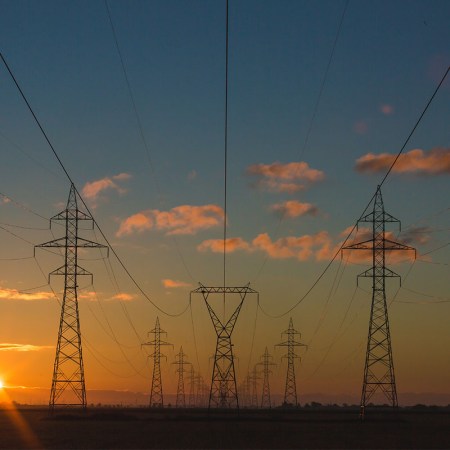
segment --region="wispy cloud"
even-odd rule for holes
[[[105,177],[101,179],[86,183],[82,190],[82,194],[84,198],[94,203],[95,203],[99,200],[100,196],[104,191],[111,190],[115,191],[121,195],[125,194],[128,191],[120,185],[119,182],[125,181],[131,178],[131,175],[127,173],[121,173],[110,177]]]
[[[200,231],[215,227],[223,223],[224,217],[224,211],[220,206],[212,204],[199,206],[183,205],[175,207],[168,211],[150,210],[142,211],[127,218],[122,221],[116,235],[119,237],[132,234],[136,232],[142,232],[153,228],[161,231],[165,231],[166,235],[190,235],[195,234]]]
[[[384,104],[380,105],[380,111],[385,115],[392,115],[394,112],[394,106],[390,104]]]
[[[14,289],[4,288],[0,288],[0,299],[5,300],[13,300],[32,301],[45,300],[49,300],[55,298],[52,292],[43,291],[33,292],[25,292]]]
[[[130,301],[131,301],[136,298],[135,297],[134,295],[122,292],[120,293],[115,295],[111,297],[111,300]]]
[[[25,352],[30,352],[37,351],[54,348],[54,346],[40,346],[29,344],[6,343],[5,343],[0,343],[0,351],[4,351]]]
[[[427,152],[421,149],[414,149],[401,155],[398,159],[392,170],[393,172],[401,174],[435,175],[440,174],[450,174],[450,148],[434,148]],[[386,171],[392,164],[396,158],[396,154],[382,153],[377,155],[372,153],[369,153],[359,158],[356,162],[355,168],[358,172],[365,173],[377,173]]]
[[[252,242],[252,246],[256,249],[263,251],[270,257],[274,259],[285,259],[294,258],[300,261],[305,261],[314,257],[318,259],[315,254],[325,246],[329,246],[331,240],[329,235],[326,231],[322,231],[313,235],[293,236],[280,238],[275,241],[273,241],[267,233],[259,234]]]
[[[203,252],[210,251],[214,253],[223,253],[224,249],[224,239],[209,239],[211,240],[206,240],[197,246],[197,250]],[[226,253],[232,253],[238,250],[242,250],[251,251],[251,246],[245,240],[239,237],[234,238],[226,238]]]
[[[291,200],[279,203],[278,203],[271,206],[270,209],[277,214],[285,218],[293,218],[306,215],[317,216],[319,211],[315,205],[308,203],[303,203],[296,200]]]
[[[294,162],[283,164],[279,162],[275,162],[271,164],[257,164],[249,166],[246,171],[248,175],[257,177],[257,186],[263,189],[273,192],[283,192],[291,194],[302,190],[311,184],[321,181],[325,178],[324,172],[319,170],[310,168],[307,162]]]
[[[261,233],[252,240],[247,241],[240,237],[231,238],[227,244],[227,252],[243,251],[247,253],[264,252],[270,259],[295,259],[299,261],[306,261],[310,260],[321,261],[331,260],[339,250],[343,241],[353,227],[349,227],[334,238],[325,230],[310,235],[292,236],[283,237],[274,241],[267,233]],[[399,239],[391,232],[386,232],[386,239],[400,242],[414,247],[427,242],[429,235],[426,230],[418,229],[412,229],[407,233],[403,233]],[[372,261],[372,249],[349,251],[345,253],[347,262],[369,263]],[[204,252],[223,253],[223,239],[207,240],[198,245],[197,250]],[[396,263],[411,260],[414,256],[414,252],[404,251],[406,252],[392,251],[389,255],[389,263]],[[367,228],[360,228],[358,232],[346,245],[368,240],[372,238],[372,231]]]
[[[163,286],[168,289],[178,288],[182,288],[191,287],[191,284],[184,282],[175,280],[167,279],[163,279],[162,282]]]

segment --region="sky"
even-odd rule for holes
[[[371,1],[229,0],[229,31],[227,221],[226,285],[251,287],[259,292],[259,300],[248,295],[233,332],[239,385],[268,347],[276,365],[271,376],[271,390],[278,402],[284,390],[286,362],[279,344],[291,318],[308,350],[300,348],[296,369],[299,401],[358,402],[361,390],[371,297],[370,279],[356,284],[356,275],[371,266],[366,255],[348,254],[337,258],[305,298],[368,203],[393,160],[407,138],[450,63],[449,1]],[[216,338],[203,298],[189,293],[200,284],[222,286],[223,282],[225,53],[225,2],[221,0],[107,1],[127,76],[123,71],[104,1],[0,1],[0,49],[81,195],[118,255],[151,302],[138,291],[115,257],[96,250],[80,250],[81,266],[94,273],[93,285],[87,276],[79,282],[79,303],[88,402],[147,402],[152,368],[145,343],[158,315],[168,343],[162,363],[164,391],[171,402],[178,382],[173,361],[181,346],[197,372],[210,379]],[[63,227],[48,228],[48,219],[64,209],[71,186],[4,67],[0,67],[0,147],[2,156],[0,190],[0,373],[8,398],[27,403],[48,403],[61,308],[52,291],[61,299],[63,286],[55,276],[48,285],[47,274],[63,263],[63,257],[32,247],[64,235]],[[402,275],[402,284],[388,279],[389,316],[399,403],[450,403],[449,258],[450,80],[446,79],[382,188],[385,210],[402,221],[402,227],[388,226],[392,237],[417,249],[417,261],[406,254],[387,258],[388,267]],[[84,229],[81,236],[104,244],[99,231]],[[226,298],[225,317],[237,306],[237,298]],[[223,318],[222,299],[211,302]],[[351,241],[363,239],[367,230],[361,228]]]

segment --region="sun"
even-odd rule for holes
[[[0,381],[0,389],[3,389],[4,385],[3,381],[1,379]]]

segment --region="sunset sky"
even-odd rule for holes
[[[267,347],[277,363],[270,382],[273,394],[283,393],[286,369],[283,349],[275,348],[291,317],[308,350],[299,350],[302,359],[296,370],[299,400],[358,401],[361,389],[371,296],[371,280],[355,280],[371,263],[363,254],[338,257],[308,296],[298,303],[315,282],[363,211],[450,64],[450,1],[349,1],[337,36],[346,1],[261,0],[229,1],[229,27],[227,285],[239,287],[248,283],[259,292],[260,309],[255,298],[247,297],[233,334],[239,384]],[[124,264],[155,305],[176,318],[157,310],[137,289],[113,256],[97,250],[80,251],[80,265],[95,274],[93,286],[87,276],[80,280],[79,301],[88,401],[114,402],[126,391],[131,402],[149,392],[151,368],[147,348],[141,347],[158,316],[172,346],[164,348],[163,373],[165,394],[176,393],[175,355],[181,346],[196,370],[209,380],[216,339],[203,299],[194,295],[189,309],[189,293],[201,283],[212,286],[223,284],[225,0],[107,0],[134,101],[134,108],[103,1],[32,1],[0,0],[0,49],[82,196]],[[61,299],[62,283],[55,277],[48,286],[47,274],[63,263],[63,258],[32,247],[63,235],[63,227],[48,228],[48,219],[65,208],[70,185],[4,67],[0,66],[0,378],[10,399],[31,403],[48,403],[59,322],[60,308],[51,287]],[[386,210],[402,222],[401,231],[389,226],[393,238],[418,249],[415,263],[407,253],[388,259],[388,266],[403,276],[401,289],[397,280],[388,280],[389,315],[399,403],[450,403],[449,181],[450,171],[450,82],[447,78],[382,189]],[[98,231],[82,230],[82,237],[104,243]],[[231,314],[237,299],[227,299],[226,314]],[[213,302],[221,318],[224,309],[219,298]],[[362,227],[352,240],[364,239],[366,231]]]

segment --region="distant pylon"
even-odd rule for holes
[[[296,381],[295,372],[295,359],[301,359],[295,352],[295,347],[306,347],[306,345],[295,339],[298,334],[300,340],[301,334],[294,329],[292,317],[290,319],[288,329],[283,332],[281,336],[286,335],[287,339],[276,346],[283,346],[288,348],[287,354],[282,357],[288,360],[284,399],[284,406],[298,406]]]
[[[167,359],[165,355],[161,353],[160,347],[173,345],[169,343],[161,340],[161,334],[168,334],[160,328],[159,316],[156,320],[155,328],[150,331],[148,335],[153,335],[153,339],[141,345],[153,346],[153,353],[148,356],[153,357],[153,369],[151,389],[149,407],[158,407],[162,408],[164,406],[162,380],[160,362],[162,356]]]
[[[415,249],[406,245],[386,239],[385,224],[395,222],[400,224],[400,220],[385,212],[380,187],[378,185],[374,200],[372,212],[358,220],[358,223],[372,223],[372,237],[368,240],[344,247],[343,250],[369,250],[372,254],[372,266],[357,277],[372,277],[372,299],[363,383],[361,402],[361,417],[364,418],[365,407],[372,396],[380,389],[393,407],[397,407],[398,403],[391,343],[385,287],[386,278],[396,277],[400,278],[400,276],[385,266],[385,251],[402,250],[416,251]]]
[[[90,221],[93,229],[93,218],[86,213],[79,210],[77,204],[77,191],[72,183],[68,200],[65,210],[54,216],[50,220],[50,227],[55,220],[65,222],[65,237],[57,239],[35,246],[37,248],[63,248],[65,252],[65,264],[48,275],[59,275],[64,276],[64,293],[61,308],[60,324],[59,328],[49,405],[51,412],[57,406],[81,406],[84,410],[87,406],[82,348],[77,291],[78,286],[77,277],[87,275],[93,277],[92,274],[78,265],[78,248],[107,248],[106,246],[78,237],[78,221]],[[68,388],[69,393],[65,392]]]
[[[196,395],[197,383],[197,378],[194,368],[193,364],[190,365],[189,382],[189,393],[188,406],[192,408],[196,406]]]
[[[192,294],[201,293],[204,299],[217,335],[217,339],[209,400],[209,408],[212,406],[222,408],[239,408],[239,404],[235,372],[235,358],[233,354],[233,345],[231,342],[231,336],[245,298],[248,293],[259,294],[248,286],[240,287],[207,287],[200,284],[200,287],[190,293]],[[209,302],[208,299],[211,294],[221,294],[224,298],[228,294],[238,294],[240,297],[240,302],[229,319],[224,324],[217,316]]]
[[[261,408],[271,408],[270,386],[269,383],[269,376],[272,372],[269,366],[275,366],[276,364],[272,362],[272,356],[269,354],[267,346],[264,353],[261,357],[262,361],[256,364],[263,366],[263,383],[261,404]]]
[[[257,366],[255,365],[252,371],[250,376],[251,384],[250,408],[258,408],[258,396],[257,392],[258,380],[260,380],[257,369]]]
[[[179,367],[175,370],[178,374],[178,380],[176,402],[176,408],[185,408],[186,406],[184,384],[184,374],[187,370],[186,371],[185,365],[190,365],[190,363],[184,359],[187,356],[183,351],[182,345],[179,352],[175,357],[175,362],[172,363],[175,364]]]

